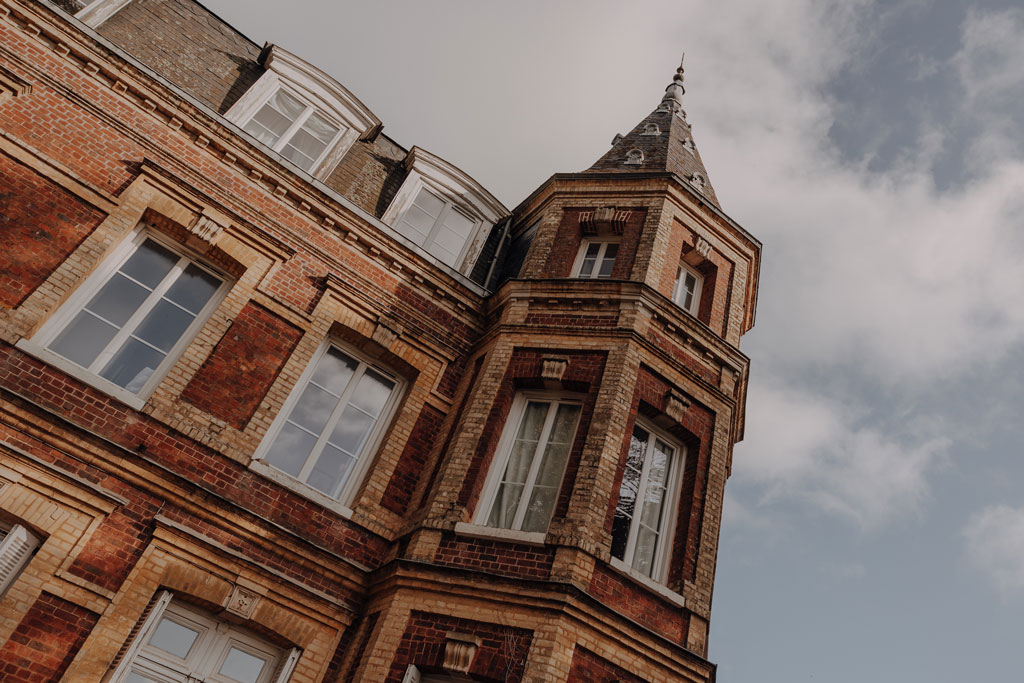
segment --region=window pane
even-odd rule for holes
[[[103,286],[84,308],[120,328],[141,305],[150,294],[152,290],[139,284],[119,273],[115,273],[113,277]]]
[[[310,115],[302,126],[302,130],[307,132],[318,140],[325,144],[329,143],[339,131],[338,127],[328,121],[317,112]]]
[[[182,659],[186,658],[199,635],[198,631],[194,630],[168,618],[163,618],[149,641],[149,645],[160,649]]]
[[[523,520],[522,530],[529,532],[543,532],[547,530],[557,494],[557,487],[534,486],[530,502]]]
[[[594,259],[589,258],[585,258],[581,264],[580,273],[580,277],[591,277],[593,272],[594,267],[596,263]]]
[[[316,437],[290,423],[285,423],[272,444],[266,456],[266,461],[270,464],[296,478],[306,462],[316,443]]]
[[[282,90],[278,90],[261,108],[243,128],[266,144],[273,146],[304,110],[305,106],[299,101]]]
[[[169,351],[181,337],[195,318],[194,314],[188,312],[167,300],[160,300],[156,305],[135,329],[132,335],[152,345],[165,353]]]
[[[619,559],[624,559],[627,545],[630,526],[632,518],[622,512],[621,507],[617,507],[613,522],[611,555]]]
[[[301,426],[318,436],[321,434],[329,419],[338,404],[338,397],[310,382],[306,387],[289,415],[288,420]]]
[[[503,479],[506,482],[522,484],[526,482],[532,461],[537,449],[537,443],[530,441],[516,441],[513,445],[509,460]]]
[[[596,260],[600,251],[601,243],[597,242],[590,242],[587,247],[585,258],[587,259]]]
[[[655,551],[657,539],[657,535],[645,526],[641,525],[638,531],[633,561],[632,564],[633,568],[648,576],[652,574]]]
[[[350,454],[357,455],[376,420],[350,404],[344,410],[340,416],[329,438],[330,443]]]
[[[100,320],[86,311],[80,311],[72,321],[56,338],[49,346],[51,350],[67,359],[84,367],[88,367],[98,356],[118,331],[116,328]]]
[[[618,243],[609,243],[606,247],[605,251],[597,277],[602,278],[609,278],[612,271],[617,253],[618,247]]]
[[[304,170],[310,170],[322,150],[322,149],[309,154],[306,153],[294,145],[290,142],[281,150],[281,154]],[[295,135],[291,141],[295,141]]]
[[[650,437],[649,433],[637,425],[634,429],[631,440],[630,447],[627,457],[627,465],[639,471],[642,469],[648,441]]]
[[[421,188],[418,193],[413,205],[418,207],[428,215],[435,219],[439,216],[446,203],[446,202],[425,188]]]
[[[241,683],[256,683],[266,664],[265,660],[232,646],[219,672],[219,673]]]
[[[488,526],[500,528],[511,528],[514,520],[523,488],[523,484],[502,484],[499,488],[488,522]]]
[[[659,529],[664,506],[665,494],[665,489],[660,486],[647,485],[645,493],[641,517],[640,519],[641,523],[655,530]]]
[[[165,357],[165,353],[157,350],[133,338],[129,338],[100,373],[101,376],[134,393],[140,391],[144,385]]]
[[[334,347],[330,347],[327,352],[319,361],[311,380],[337,396],[342,395],[358,365],[358,362]]]
[[[125,680],[125,683],[159,683],[154,679],[150,678],[136,672],[131,672]]]
[[[166,293],[165,297],[181,306],[195,315],[199,313],[207,303],[220,285],[221,281],[213,275],[190,263]]]
[[[356,458],[327,443],[308,478],[306,483],[331,497],[337,497],[348,478]]]
[[[140,282],[151,289],[155,287],[170,271],[173,266],[180,260],[177,254],[150,239],[146,239],[121,267],[119,271]]]
[[[387,402],[396,383],[371,369],[367,369],[354,392],[351,402],[374,417],[379,416]]]

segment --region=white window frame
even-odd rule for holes
[[[212,683],[230,683],[231,680],[217,674],[232,647],[267,659],[269,665],[261,674],[258,683],[287,683],[301,653],[298,649],[281,648],[242,628],[217,618],[209,613],[174,599],[171,591],[160,591],[142,616],[140,624],[133,630],[120,661],[110,676],[109,683],[121,683],[134,671],[159,681],[178,681],[181,674]],[[191,647],[187,659],[182,659],[154,647],[150,649],[148,643],[158,626],[165,617],[174,622],[186,624],[200,633]]]
[[[249,466],[257,472],[347,517],[351,517],[352,511],[348,506],[366,475],[382,444],[385,434],[396,416],[397,408],[406,392],[407,383],[401,376],[378,363],[353,347],[337,340],[327,339],[320,346],[310,360],[263,439]],[[378,419],[359,454],[350,474],[337,498],[332,497],[270,464],[265,459],[274,441],[283,428],[313,375],[320,361],[332,347],[361,363],[350,381],[338,403],[346,403],[357,382],[359,371],[371,368],[396,383]],[[302,469],[309,469],[316,459],[307,459]],[[333,426],[324,427],[324,433],[329,433]]]
[[[416,242],[421,248],[434,255],[431,248],[436,240],[438,234],[450,213],[454,211],[459,213],[473,223],[470,233],[460,252],[456,255],[454,263],[449,263],[439,256],[434,256],[456,270],[465,260],[465,256],[479,234],[483,221],[480,217],[475,215],[464,207],[457,204],[440,189],[421,179],[419,183],[402,210],[394,219],[394,227],[400,231],[399,225],[406,214],[413,206],[416,199],[422,191],[428,192],[445,204],[422,243]],[[414,239],[403,232],[401,232],[408,239]]]
[[[610,273],[608,278],[603,278],[599,277],[600,269],[605,257],[608,245],[613,244],[620,246],[620,239],[598,238],[585,238],[582,241],[571,271],[573,278],[592,279],[610,279]],[[593,244],[601,244],[595,263],[594,270],[588,275],[580,274],[587,250]],[[614,268],[614,261],[618,259],[618,251],[613,258],[613,270]]]
[[[695,316],[699,313],[704,275],[684,262],[681,262],[678,269],[673,292],[673,301],[684,310]],[[690,273],[696,280],[693,297],[690,308],[685,307],[683,303],[685,292],[683,285],[683,273]]]
[[[558,491],[550,513],[553,517],[574,444],[579,436],[579,430],[583,409],[582,396],[577,394],[532,392],[519,392],[515,397],[501,434],[474,517],[474,525],[478,528],[493,528],[496,532],[493,536],[522,536],[523,540],[536,542],[545,536],[550,525],[550,516],[544,532],[523,531],[522,526],[543,458],[542,450],[546,447],[557,411],[557,406],[561,404],[574,404],[580,406],[573,429],[568,453],[559,479]],[[526,407],[530,401],[542,401],[551,403],[548,411],[523,489],[515,519],[511,528],[507,529],[488,526],[489,517],[506,470],[515,440],[526,412]]]
[[[659,429],[646,420],[637,418],[635,426],[648,432],[649,439],[638,490],[637,505],[630,523],[627,539],[627,543],[623,558],[612,557],[613,564],[633,575],[658,582],[664,582],[667,577],[671,556],[670,550],[675,532],[677,521],[679,500],[687,452],[685,447],[679,440],[663,430]],[[669,465],[669,475],[666,481],[666,485],[663,513],[658,532],[658,542],[651,565],[652,570],[649,577],[633,567],[636,543],[642,511],[639,504],[645,496],[650,466],[649,456],[654,447],[656,439],[660,439],[675,450]]]
[[[407,176],[381,219],[408,243],[447,266],[463,274],[468,274],[472,269],[480,253],[490,228],[511,214],[502,204],[474,180],[458,168],[421,148],[413,147],[406,159]],[[477,222],[453,265],[445,262],[413,237],[402,232],[398,227],[400,219],[410,208],[421,189],[428,189],[448,205],[434,225],[431,234],[436,230],[449,210],[456,207],[463,215]]]
[[[238,123],[243,129],[252,119],[277,93],[282,91],[292,97],[303,105],[304,109],[281,135],[275,143],[268,148],[283,156],[282,151],[296,133],[302,129],[308,119],[313,113],[317,113],[332,125],[339,129],[328,143],[322,153],[316,158],[308,169],[304,169],[292,160],[287,160],[309,174],[315,175],[323,165],[323,161],[332,155],[336,148],[338,142],[348,131],[346,125],[319,108],[296,90],[280,83],[278,87],[267,91],[265,95],[245,118]]]
[[[276,45],[267,45],[259,57],[266,71],[227,112],[225,118],[242,128],[278,90],[283,90],[315,110],[334,125],[339,126],[339,132],[310,169],[302,169],[289,160],[282,158],[300,171],[322,180],[330,174],[357,140],[371,139],[382,127],[381,121],[355,96],[331,77],[311,64]],[[275,144],[274,152],[283,147],[301,124],[298,120]],[[300,119],[304,121],[311,113],[307,110]]]
[[[129,4],[132,0],[95,0],[86,3],[74,16],[88,26],[94,28],[98,27],[112,16]]]
[[[31,559],[35,550],[40,546],[41,540],[21,524],[7,524],[0,521],[0,528],[4,533],[0,546],[0,595],[3,595],[14,582]]]
[[[225,274],[212,267],[193,251],[142,224],[114,249],[85,281],[58,309],[31,339],[21,339],[16,345],[65,372],[137,409],[141,408],[196,337],[225,297],[234,282]],[[47,348],[91,299],[146,239],[152,240],[178,255],[179,260],[172,270],[181,269],[193,264],[219,279],[221,284],[185,330],[138,392],[132,392],[102,377],[95,371],[85,368]],[[127,336],[148,311],[160,301],[152,294],[130,317],[108,344],[107,349],[113,348],[116,341]],[[98,366],[110,359],[104,352],[90,365]],[[154,294],[167,288],[158,288]]]

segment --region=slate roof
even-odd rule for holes
[[[718,201],[699,153],[693,141],[691,129],[682,106],[683,83],[683,69],[681,64],[672,83],[667,87],[665,95],[658,107],[625,136],[616,136],[610,149],[585,172],[670,172],[676,174],[716,206],[720,208]]]

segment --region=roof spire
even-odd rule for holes
[[[683,62],[685,58],[685,51],[681,59],[680,64],[673,78],[673,82],[666,87],[665,94],[662,99],[662,105],[670,107],[672,112],[677,112],[682,110],[682,97],[685,92],[683,84],[684,80],[684,69]]]

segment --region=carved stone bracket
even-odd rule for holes
[[[189,227],[189,232],[196,237],[205,242],[212,243],[216,241],[220,234],[224,231],[225,227],[208,216],[204,214],[200,214],[197,218]]]
[[[567,359],[558,357],[546,357],[542,359],[542,368],[541,373],[542,379],[554,382],[560,382],[564,376],[568,363]]]
[[[400,336],[401,332],[400,326],[392,324],[387,324],[379,321],[371,335],[372,340],[387,350],[395,340]]]
[[[631,215],[631,211],[627,209],[618,209],[611,207],[603,207],[590,211],[582,212],[580,216],[580,224],[582,232],[585,236],[597,235],[603,228],[616,235],[621,235],[625,226]]]
[[[698,266],[710,256],[712,249],[711,244],[704,238],[698,235],[694,245],[684,256],[684,261],[693,266]]]
[[[690,400],[680,392],[674,389],[670,389],[666,394],[664,398],[664,411],[667,416],[677,423],[682,421],[686,410],[691,404]]]
[[[468,673],[482,641],[478,636],[456,632],[449,632],[446,636],[444,660],[441,668],[453,673]]]
[[[235,585],[225,609],[231,613],[247,619],[250,618],[256,605],[260,598],[260,594],[241,586]]]

